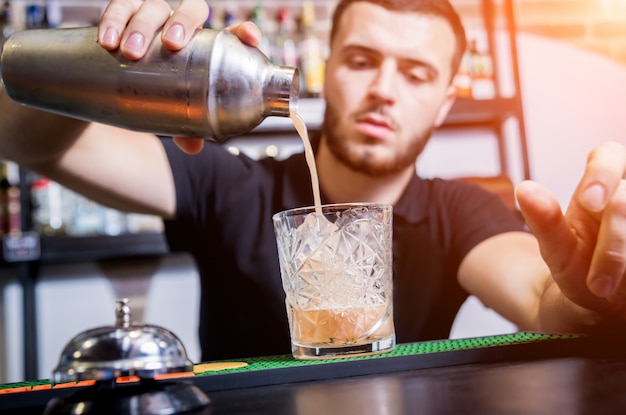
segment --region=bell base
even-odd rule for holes
[[[111,387],[103,383],[76,392],[68,396],[55,398],[48,403],[42,415],[89,415],[102,414],[137,415],[177,414],[182,413],[193,415],[209,415],[208,405],[210,401],[203,391],[193,384],[182,382],[159,382],[148,380],[132,385],[122,385]]]

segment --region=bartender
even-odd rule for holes
[[[604,143],[591,152],[578,186],[564,215],[554,196],[538,183],[527,181],[517,186],[516,197],[530,232],[494,195],[468,184],[437,179],[422,179],[415,174],[415,163],[434,130],[444,121],[456,97],[452,80],[467,45],[460,18],[448,1],[340,0],[333,16],[324,89],[326,108],[320,136],[315,141],[316,161],[324,203],[374,202],[394,205],[394,315],[398,343],[446,337],[461,303],[472,294],[523,330],[566,333],[621,328],[626,317],[624,296],[626,292],[626,149],[618,143]],[[3,94],[0,98],[0,155],[100,202],[121,210],[160,215],[164,218],[169,247],[193,253],[201,278],[200,338],[203,360],[289,353],[290,342],[271,216],[280,210],[311,205],[310,178],[302,153],[285,160],[252,160],[243,155],[234,156],[218,145],[195,138],[163,138],[100,124],[83,122],[18,106]],[[128,59],[141,59],[156,32],[161,33],[163,44],[174,51],[183,48],[209,15],[205,0],[183,0],[174,11],[165,0],[111,0],[100,21],[99,40],[104,49],[121,51]],[[257,45],[262,34],[249,21],[229,28],[246,43]]]

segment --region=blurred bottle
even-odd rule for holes
[[[271,44],[268,36],[269,30],[268,25],[268,21],[263,8],[261,4],[257,4],[253,9],[249,17],[249,20],[255,23],[260,30],[262,36],[259,45],[257,46],[259,50],[265,54],[271,61],[272,59]]]
[[[0,9],[0,50],[4,43],[7,38],[17,30],[14,25],[13,16],[13,12],[12,7],[10,1],[6,0],[3,4]]]
[[[298,54],[295,36],[295,21],[293,18],[290,7],[285,6],[281,6],[278,12],[278,28],[273,47],[273,59],[274,63],[291,67],[296,67],[298,64]]]
[[[302,92],[305,97],[318,97],[322,94],[324,80],[325,62],[326,57],[324,52],[325,48],[320,38],[316,35],[315,30],[316,17],[314,3],[308,0],[303,2],[302,9],[301,25],[303,34],[303,38],[299,44],[300,67],[303,79]]]
[[[491,55],[488,51],[485,42],[480,42],[475,38],[469,41],[470,65],[470,70],[472,81],[471,91],[473,99],[493,99],[496,95],[495,79],[493,69],[493,64]]]
[[[471,63],[471,59],[470,54],[468,49],[463,55],[459,68],[455,76],[454,75],[453,83],[456,89],[456,93],[458,97],[463,98],[472,98],[472,84]]]
[[[31,184],[31,195],[33,211],[33,221],[35,229],[43,236],[65,235],[73,213],[74,209],[72,205],[72,201],[63,186],[56,182],[44,177],[37,177]]]
[[[8,233],[8,195],[10,184],[7,175],[7,167],[6,162],[2,160],[0,163],[0,236],[3,236]]]
[[[19,179],[19,166],[13,162],[7,161],[1,161],[0,166],[0,235],[11,235],[16,236],[20,234],[22,230],[20,194]]]
[[[102,209],[104,224],[102,231],[105,235],[114,236],[123,234],[128,232],[128,225],[127,216],[125,213],[118,210],[103,206]]]
[[[75,236],[83,236],[103,234],[105,233],[105,208],[101,205],[79,194],[74,194],[71,196],[75,199],[73,220],[71,222],[71,226],[68,227],[68,234]]]
[[[127,225],[129,233],[141,233],[162,232],[164,228],[162,218],[158,216],[145,214],[129,213],[127,216]]]
[[[237,23],[238,23],[238,21],[236,15],[234,11],[228,8],[224,10],[224,14],[223,23],[224,28],[231,26]]]
[[[13,162],[6,162],[6,173],[9,186],[7,192],[7,203],[8,225],[8,233],[11,235],[19,235],[22,231],[21,204],[21,193],[19,175],[19,166]]]
[[[60,0],[46,0],[45,7],[45,27],[50,28],[57,28],[62,24],[63,20],[63,15],[62,6]]]
[[[29,4],[26,8],[26,12],[25,21],[26,29],[38,29],[45,28],[45,21],[46,17],[45,8],[43,5],[35,4]]]
[[[211,7],[209,10],[209,14],[207,17],[207,18],[202,27],[205,29],[215,29],[215,26],[213,20],[213,10]]]

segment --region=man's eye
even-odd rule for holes
[[[406,76],[407,80],[412,83],[421,83],[426,81],[426,77],[421,73],[414,73],[410,72],[406,74]]]
[[[420,70],[410,70],[405,72],[405,76],[408,81],[412,83],[417,84],[427,82],[431,80],[431,77],[428,71]]]
[[[348,66],[354,69],[364,69],[368,68],[372,66],[371,60],[364,57],[354,57],[348,60]]]

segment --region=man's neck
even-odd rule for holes
[[[415,173],[415,169],[410,167],[396,174],[379,177],[374,177],[351,169],[339,160],[335,158],[322,137],[315,158],[320,182],[320,186],[329,203],[362,202],[383,203],[393,205],[399,200],[404,190]]]

